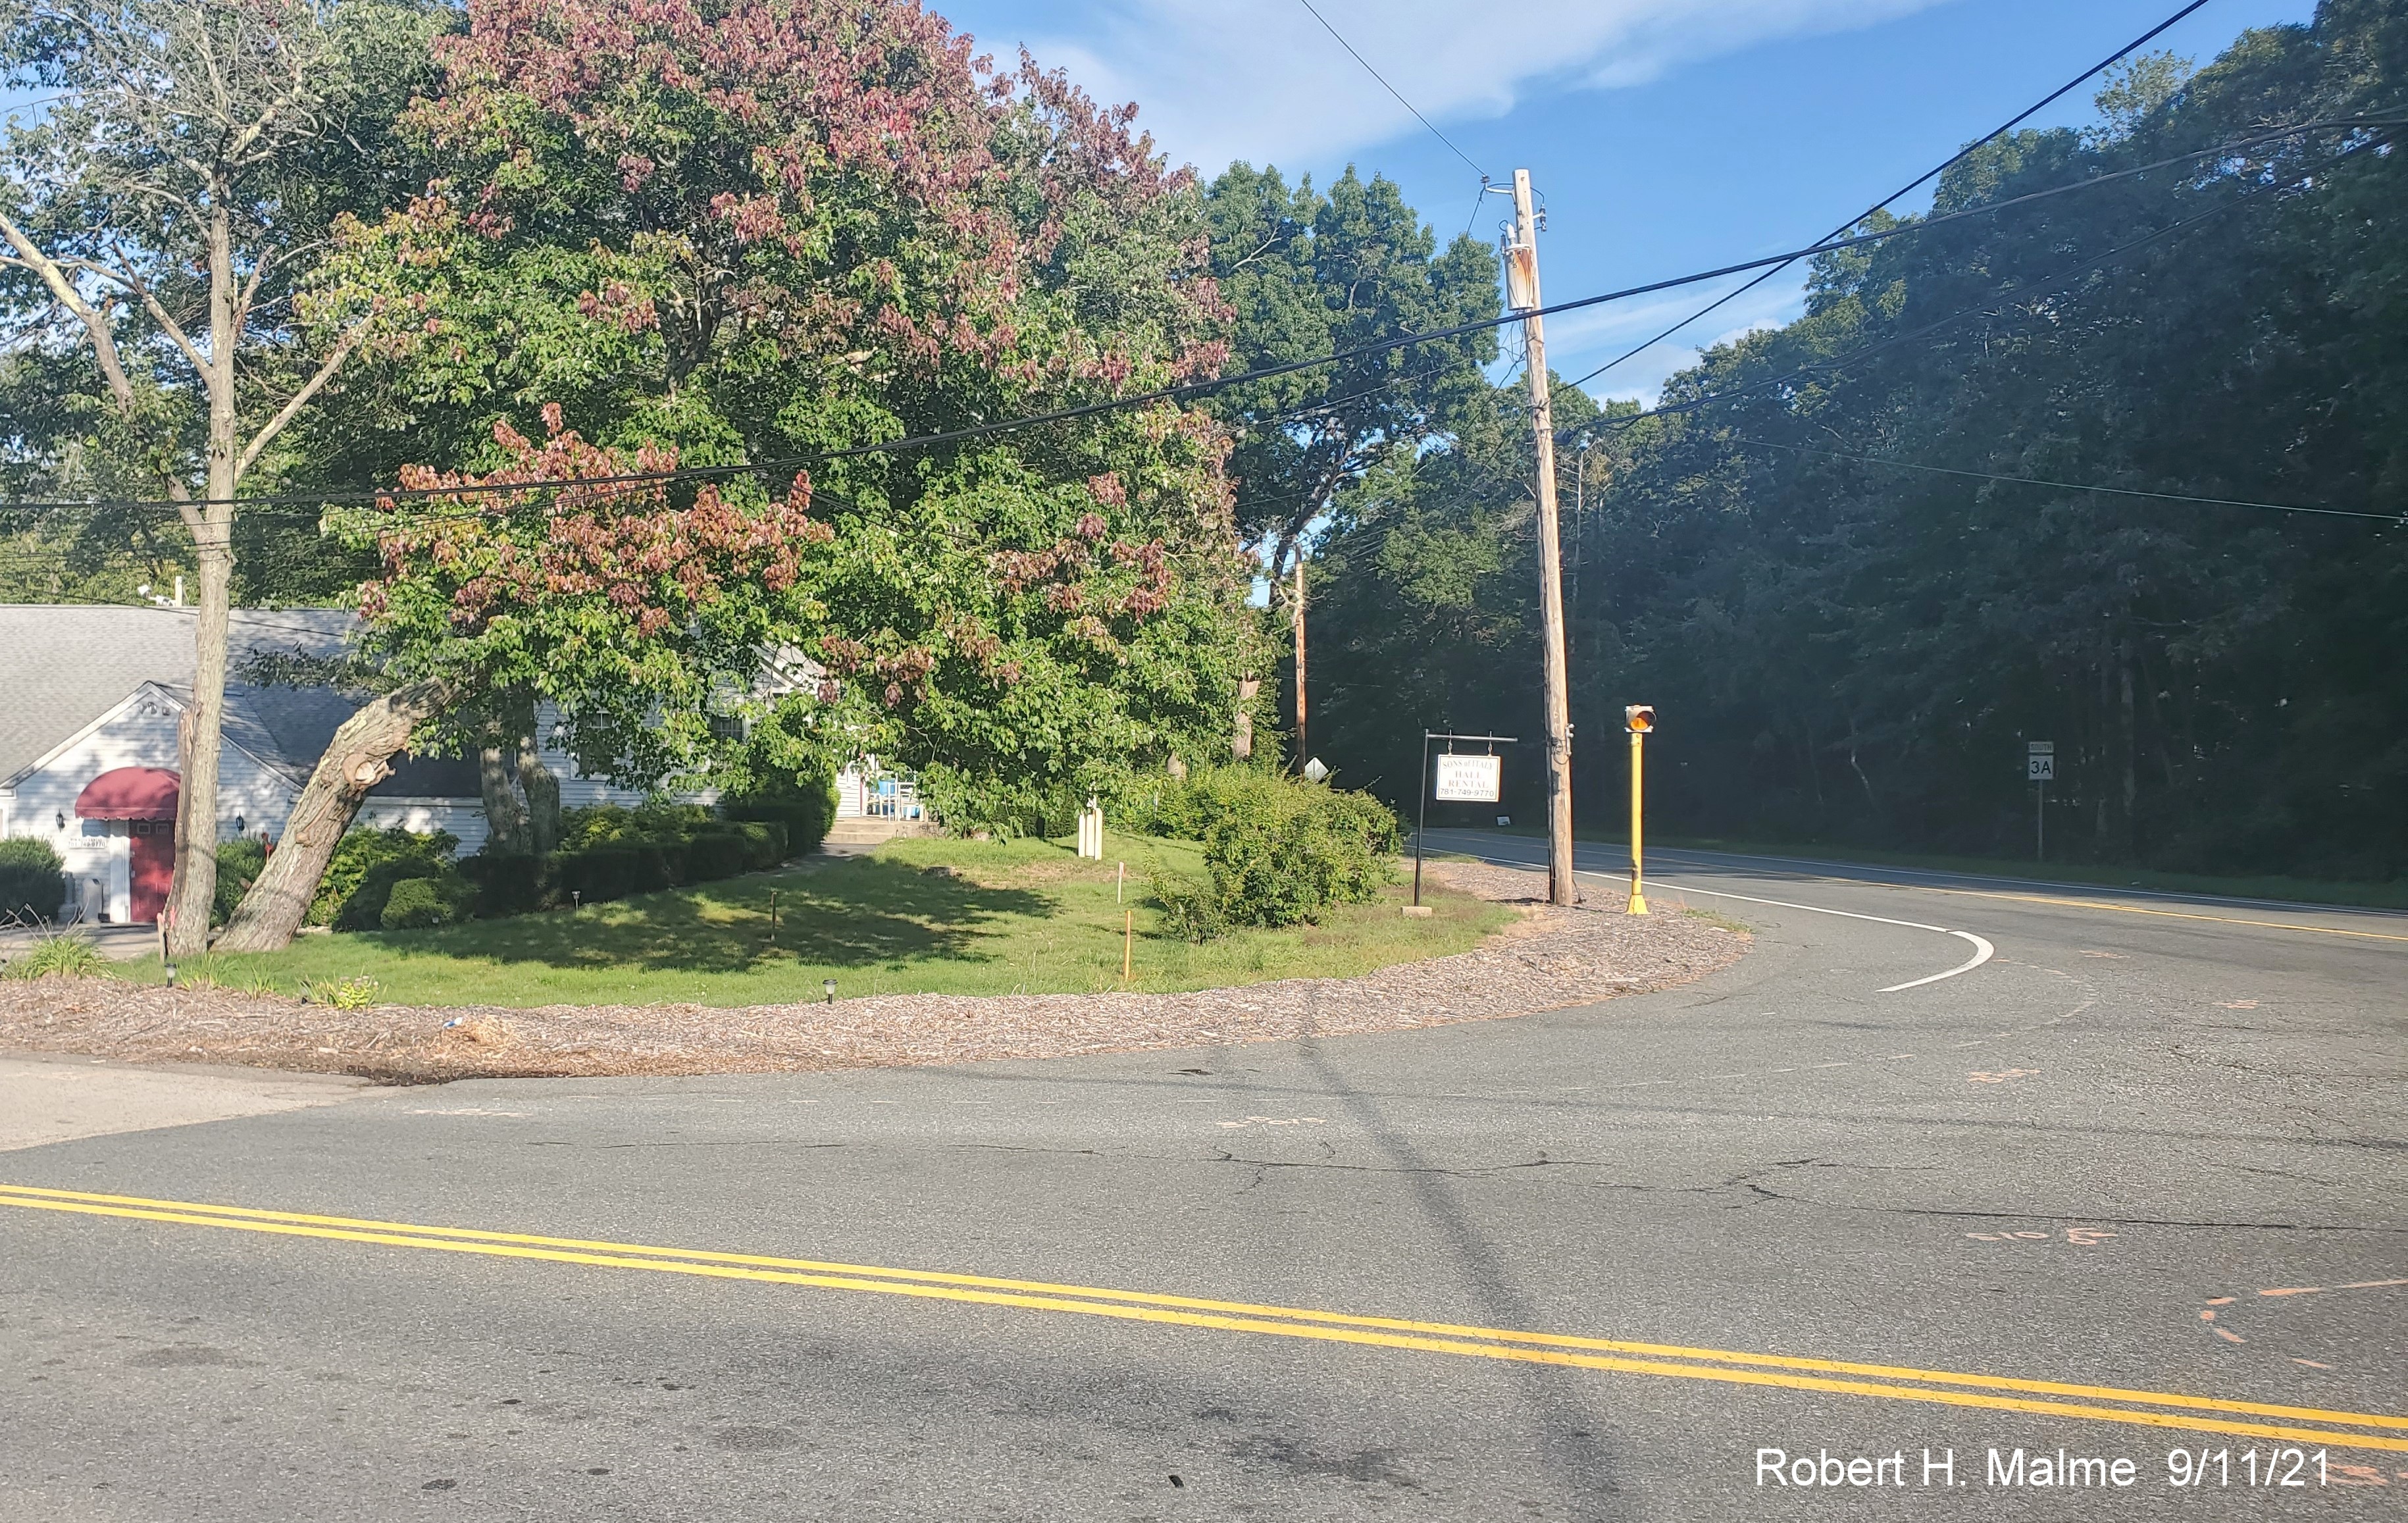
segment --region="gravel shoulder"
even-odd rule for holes
[[[220,989],[171,989],[89,978],[0,982],[0,1052],[66,1054],[139,1063],[204,1063],[349,1075],[388,1083],[427,1083],[474,1077],[671,1075],[912,1066],[1061,1056],[1398,1030],[1527,1014],[1684,984],[1730,964],[1746,949],[1745,934],[1677,912],[1631,918],[1598,905],[1569,911],[1545,905],[1543,873],[1474,864],[1440,863],[1429,869],[1452,888],[1522,908],[1517,923],[1470,953],[1400,965],[1352,979],[1292,979],[1190,993],[967,997],[892,994],[810,1004],[718,1009],[689,1005],[349,1010]]]

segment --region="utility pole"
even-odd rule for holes
[[[1295,685],[1296,756],[1291,760],[1300,768],[1310,754],[1307,742],[1305,547],[1300,533],[1294,545],[1294,582],[1292,603]]]
[[[1509,306],[1523,312],[1537,462],[1537,497],[1545,690],[1544,718],[1550,851],[1550,899],[1566,907],[1578,902],[1574,878],[1568,671],[1552,414],[1541,319],[1535,310],[1542,305],[1535,240],[1537,229],[1527,169],[1514,171],[1515,240],[1506,249]]]

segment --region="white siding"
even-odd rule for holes
[[[643,790],[622,787],[602,777],[583,776],[576,758],[563,746],[560,716],[556,707],[548,702],[539,705],[537,715],[537,732],[540,739],[539,754],[543,762],[560,783],[560,802],[563,809],[588,808],[605,804],[616,804],[631,808],[642,804],[648,796]]]
[[[482,848],[489,833],[489,823],[480,799],[370,797],[355,818],[354,826],[382,830],[397,826],[421,835],[443,830],[458,838],[457,855],[472,855]]]
[[[176,707],[153,695],[140,695],[129,705],[18,782],[7,804],[6,834],[46,838],[64,861],[71,899],[93,918],[104,912],[113,921],[122,922],[129,913],[129,835],[124,822],[79,820],[74,803],[84,788],[104,772],[127,766],[176,770],[179,760]],[[218,834],[221,840],[265,829],[280,831],[296,791],[289,780],[230,743],[221,747]]]

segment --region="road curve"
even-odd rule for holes
[[[1894,1517],[2400,1517],[2408,1500],[2408,1224],[2401,1095],[2408,917],[1675,853],[1648,888],[1656,913],[1712,909],[1755,932],[1746,959],[1686,988],[1522,1019],[1385,1035],[958,1069],[687,1080],[479,1082],[0,1154],[0,1354],[6,1354],[0,1516],[769,1518],[1769,1518],[1839,1503]],[[1465,834],[1451,848],[1527,861],[1531,841]],[[2172,1485],[2220,1450],[2224,1479]],[[1608,851],[1591,893],[1619,898]]]

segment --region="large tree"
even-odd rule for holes
[[[295,419],[379,330],[377,308],[309,287],[305,278],[332,224],[349,210],[327,160],[361,164],[395,79],[411,78],[437,13],[397,0],[125,0],[106,5],[37,0],[11,7],[0,46],[8,84],[39,93],[45,104],[8,130],[0,197],[0,293],[22,344],[77,376],[97,395],[63,397],[91,449],[79,456],[93,483],[173,502],[194,557],[196,670],[168,918],[170,950],[189,955],[205,945],[214,896],[217,778],[239,498]]]
[[[362,604],[386,681],[422,680],[445,701],[418,726],[423,742],[476,744],[466,729],[533,694],[559,706],[580,755],[632,782],[696,775],[713,764],[718,719],[754,701],[760,667],[796,651],[823,667],[817,733],[833,760],[857,748],[917,768],[949,820],[1010,826],[1073,791],[1111,789],[1133,769],[1212,748],[1228,730],[1251,634],[1223,469],[1226,442],[1209,416],[1166,405],[891,452],[864,447],[1211,376],[1226,358],[1197,193],[1128,123],[1028,62],[998,74],[916,4],[792,0],[726,11],[687,1],[550,0],[473,6],[466,32],[440,45],[445,81],[408,120],[439,179],[404,213],[353,227],[324,278],[358,301],[411,316],[413,338],[374,358],[386,421],[443,466],[413,478],[437,496],[337,521],[385,558]],[[704,469],[723,476],[612,496],[570,486],[580,474]],[[713,534],[774,558],[758,566],[715,562]],[[492,473],[554,484],[495,496]]]
[[[1445,249],[1386,178],[1361,179],[1351,166],[1325,194],[1306,180],[1292,189],[1278,171],[1240,163],[1215,180],[1206,194],[1214,273],[1233,311],[1228,369],[1231,374],[1353,350],[1491,317],[1498,311],[1498,262],[1489,248],[1462,235]],[[1466,405],[1486,389],[1480,367],[1498,352],[1493,329],[1468,337],[1383,351],[1228,388],[1212,404],[1236,438],[1231,464],[1240,532],[1255,546],[1290,618],[1294,688],[1291,711],[1301,742],[1308,709],[1304,683],[1308,558],[1312,532],[1340,490],[1386,459],[1413,452],[1455,424]]]

